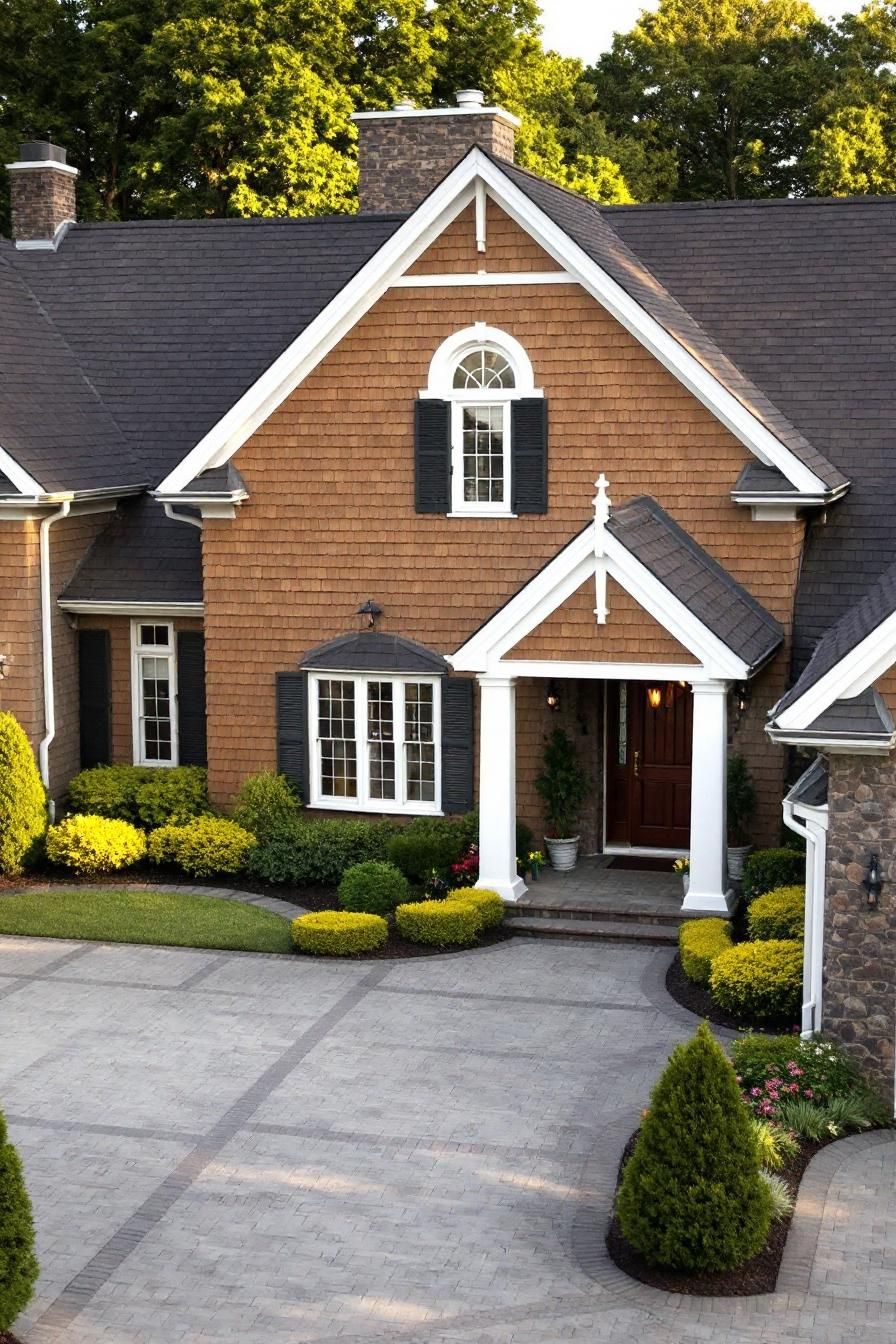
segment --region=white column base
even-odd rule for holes
[[[684,898],[681,908],[682,912],[691,913],[701,913],[709,915],[720,915],[726,917],[732,913],[737,903],[736,893],[731,889],[724,893],[701,893],[690,889]]]
[[[486,877],[481,876],[476,884],[477,888],[495,891],[505,902],[516,902],[529,890],[520,876],[510,882],[500,879],[490,880]]]

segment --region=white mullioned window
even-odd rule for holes
[[[439,813],[441,809],[440,748],[440,682],[437,677],[395,676],[330,672],[310,675],[311,805],[348,810],[399,813]]]
[[[131,631],[132,653],[132,701],[134,760],[136,764],[152,766],[171,766],[177,764],[178,754],[176,711],[176,656],[172,623],[150,619],[132,621]]]

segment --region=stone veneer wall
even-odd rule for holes
[[[878,1084],[887,1098],[892,1100],[894,1083],[894,1036],[896,1032],[896,964],[894,960],[896,921],[896,760],[888,758],[833,755],[830,759],[823,1005],[823,1029],[842,1042],[857,1064]],[[878,908],[869,908],[863,883],[872,851],[879,854],[884,887]]]

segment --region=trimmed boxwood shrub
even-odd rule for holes
[[[21,1162],[14,1146],[9,1142],[5,1118],[0,1111],[0,1333],[8,1329],[30,1301],[39,1270],[34,1251],[35,1234],[30,1200],[25,1186]]]
[[[617,1201],[617,1214],[624,1237],[650,1263],[693,1272],[731,1269],[754,1257],[764,1246],[772,1218],[772,1200],[760,1174],[757,1149],[748,1109],[743,1104],[733,1067],[704,1022],[690,1042],[676,1047],[655,1089],[633,1153],[625,1169]]]
[[[124,820],[149,827],[157,827],[167,823],[183,821],[209,810],[206,769],[194,766],[168,767],[150,767],[127,765],[97,766],[81,772],[69,783],[69,806],[73,812]]]
[[[463,945],[475,942],[483,927],[483,917],[481,911],[466,901],[449,898],[444,900],[426,901],[401,905],[395,911],[396,927],[400,933],[411,941],[437,946]]]
[[[753,850],[745,859],[742,887],[745,900],[750,903],[758,896],[781,887],[796,885],[805,882],[805,853],[798,850],[787,848]]]
[[[254,836],[230,819],[210,816],[200,816],[181,826],[171,825],[160,827],[150,834],[148,842],[148,855],[153,862],[174,864],[191,876],[200,877],[239,873],[245,869],[248,858],[256,843]]]
[[[451,892],[450,899],[456,901],[463,901],[476,907],[482,916],[484,929],[499,927],[505,916],[504,902],[498,894],[491,890],[482,888],[458,888]]]
[[[719,954],[732,946],[731,925],[721,918],[686,920],[679,928],[678,942],[682,969],[689,980],[701,986],[708,985],[713,961]]]
[[[142,832],[128,822],[99,816],[73,815],[47,831],[46,850],[49,861],[85,875],[101,874],[120,870],[136,863],[144,857],[146,850],[146,839]]]
[[[25,732],[12,714],[0,711],[0,874],[17,875],[22,871],[31,852],[46,830],[47,820],[46,795],[32,750]]]
[[[389,843],[387,851],[389,862],[396,866],[410,881],[420,884],[426,881],[434,870],[441,875],[445,875],[452,864],[458,861],[463,850],[458,827],[450,826],[440,829],[414,829],[413,825],[393,837]]]
[[[747,918],[749,937],[754,940],[803,939],[804,932],[805,886],[800,886],[782,887],[756,898],[749,908]]]
[[[324,911],[304,915],[291,922],[292,941],[298,950],[319,955],[342,956],[374,951],[385,945],[388,935],[388,922],[379,915],[341,911]]]
[[[266,842],[284,828],[297,821],[301,804],[290,782],[284,775],[266,771],[250,775],[241,785],[233,811],[233,820],[250,832],[261,842]]]
[[[72,779],[68,788],[68,799],[70,810],[76,813],[137,822],[136,794],[139,787],[149,781],[154,772],[153,768],[121,765],[95,767],[81,772]]]
[[[346,870],[338,887],[339,904],[346,910],[381,915],[391,914],[401,902],[406,902],[410,894],[409,884],[403,874],[392,864],[379,861],[370,861],[355,865]]]
[[[208,811],[207,770],[196,766],[150,769],[150,777],[136,789],[135,804],[139,822],[150,829],[169,824],[181,824]]]
[[[796,940],[769,940],[771,941],[741,943],[722,953],[713,960],[710,978],[710,992],[716,1003],[724,1010],[739,1018],[756,1022],[797,1019],[802,995],[803,944]]]
[[[389,842],[395,834],[395,824],[388,821],[374,821],[334,819],[312,821],[301,819],[285,824],[252,852],[249,862],[249,872],[269,884],[336,886],[347,868],[366,860],[385,860]]]

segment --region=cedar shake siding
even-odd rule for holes
[[[635,599],[610,578],[607,583],[608,620],[605,625],[597,625],[595,615],[595,584],[592,578],[505,655],[508,660],[555,660],[607,662],[653,662],[697,665],[697,660],[637,603]]]
[[[488,200],[486,210],[487,249],[485,253],[479,252],[476,243],[474,205],[467,206],[408,270],[408,275],[423,275],[489,272],[556,272],[563,268],[492,201]]]
[[[275,756],[274,673],[294,669],[305,651],[356,626],[355,609],[370,596],[384,609],[378,629],[407,636],[443,654],[455,650],[590,520],[596,475],[606,471],[614,503],[649,493],[781,622],[786,635],[773,677],[783,689],[803,523],[752,523],[749,512],[732,504],[728,494],[748,458],[747,450],[578,285],[395,289],[386,294],[243,446],[235,459],[251,495],[233,520],[208,519],[202,532],[211,786],[216,801],[225,802],[248,772],[271,767]],[[504,330],[524,345],[549,405],[549,510],[523,518],[455,518],[414,512],[414,405],[434,351],[448,336],[479,321]],[[757,734],[751,764],[772,791],[767,817],[780,807],[784,754]],[[535,769],[520,743],[520,779]],[[761,720],[756,695],[750,712]]]
[[[0,652],[7,657],[7,677],[0,681],[0,708],[15,715],[35,746],[42,732],[43,718],[41,663],[39,524],[36,520],[0,522]]]

